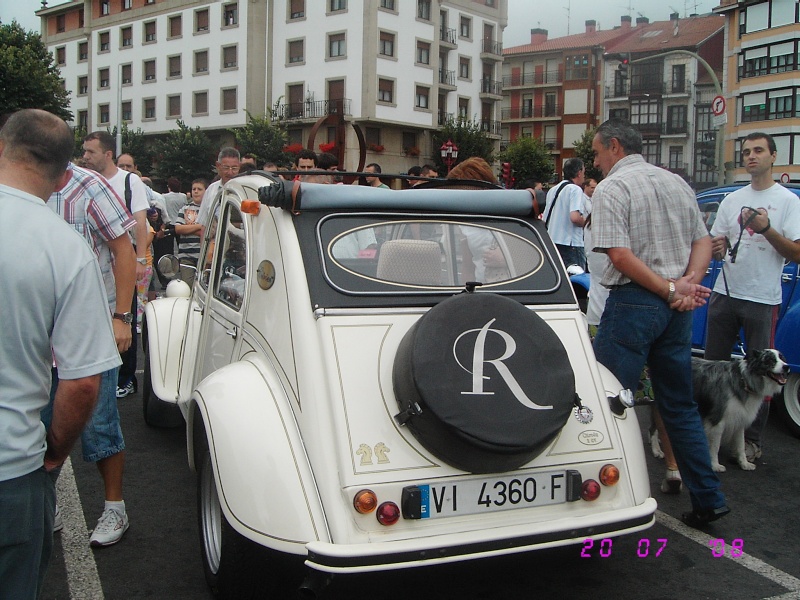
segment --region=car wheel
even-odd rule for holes
[[[149,353],[145,352],[145,362],[142,386],[142,391],[143,413],[145,423],[151,427],[168,428],[174,428],[184,425],[184,420],[177,404],[164,402],[153,393],[151,378],[151,369],[149,357]]]
[[[393,371],[393,388],[401,412],[395,417],[397,422],[405,425],[423,447],[439,459],[459,469],[475,473],[502,472],[517,469],[543,451],[562,429],[573,410],[576,396],[574,376],[566,350],[552,328],[533,311],[513,299],[490,293],[462,293],[447,299],[432,308],[406,333],[397,350]]]
[[[777,405],[787,427],[794,436],[800,437],[800,374],[791,372],[782,393],[777,398]]]
[[[265,548],[239,534],[226,519],[221,507],[212,465],[212,460],[202,419],[198,412],[195,419],[196,426],[194,438],[197,473],[197,500],[200,543],[205,578],[215,597],[222,599],[282,599],[291,597],[292,591],[296,591],[300,583],[302,562]]]

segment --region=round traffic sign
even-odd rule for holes
[[[789,183],[790,181],[790,177],[789,173],[785,172],[781,174],[780,178],[780,182],[783,183]]]
[[[714,115],[718,116],[722,115],[725,111],[726,107],[726,102],[724,97],[720,95],[716,95],[712,101],[712,111]]]

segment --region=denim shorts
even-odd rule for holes
[[[91,418],[81,434],[82,454],[83,460],[87,462],[95,462],[114,455],[125,449],[124,439],[122,434],[116,396],[116,392],[118,373],[118,366],[101,374],[101,383],[97,403]],[[41,420],[48,428],[52,417],[52,406],[58,382],[56,370],[54,368],[50,402],[47,408],[42,411]]]

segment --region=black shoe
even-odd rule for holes
[[[730,508],[725,505],[714,509],[696,509],[687,513],[683,513],[682,520],[685,524],[691,527],[701,529],[711,522],[719,519],[730,513]]]

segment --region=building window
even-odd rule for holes
[[[223,5],[223,16],[222,27],[227,27],[234,26],[238,25],[238,3],[230,3]]]
[[[793,101],[794,97],[791,94],[794,90],[781,90],[776,92],[771,92],[769,100],[769,105],[768,118],[773,119],[792,118],[794,115],[794,105]]]
[[[428,21],[432,20],[431,19],[431,0],[417,0],[417,18]]]
[[[381,132],[380,128],[376,127],[365,127],[365,140],[368,146],[373,145],[381,145]]]
[[[110,14],[110,0],[100,0],[100,14],[101,16],[105,16]]]
[[[102,104],[98,106],[98,124],[108,124],[110,121],[110,104]]]
[[[107,88],[110,86],[110,79],[109,81],[110,73],[109,68],[103,68],[98,70],[98,84],[100,89]]]
[[[334,12],[347,10],[347,0],[330,0],[329,8],[329,12]]]
[[[640,131],[643,126],[657,126],[660,122],[660,104],[658,99],[647,99],[631,103],[631,123],[639,126]],[[645,130],[652,129],[646,127]]]
[[[172,95],[167,97],[167,117],[172,118],[181,117],[181,95]]]
[[[57,33],[64,33],[66,29],[65,17],[64,13],[60,15],[57,15],[56,20],[56,27]]]
[[[471,38],[471,20],[469,17],[461,16],[460,19],[460,24],[459,33],[460,37],[465,38]]]
[[[305,0],[290,0],[290,12],[289,19],[299,19],[305,17]]]
[[[182,15],[176,15],[169,18],[169,38],[177,38],[182,36]]]
[[[222,69],[230,69],[238,67],[238,48],[235,44],[231,46],[223,47],[222,50]]]
[[[430,91],[428,87],[422,86],[416,86],[415,99],[415,107],[423,109],[429,109],[429,99]]]
[[[469,102],[469,98],[459,98],[458,103],[458,118],[461,120],[468,120],[470,115]]]
[[[208,50],[202,50],[200,51],[196,51],[194,57],[194,74],[208,74]]]
[[[565,80],[572,80],[587,79],[589,76],[589,59],[588,55],[578,55],[574,56],[568,56],[565,63]]]
[[[149,21],[144,24],[144,43],[151,43],[156,41],[156,21]]]
[[[151,119],[151,120],[156,118],[156,103],[155,98],[148,98],[143,100],[143,119]]]
[[[642,145],[642,154],[645,160],[649,163],[655,165],[661,164],[660,152],[661,144],[659,138],[644,138]]]
[[[78,58],[79,62],[88,60],[88,42],[81,42],[78,46]]]
[[[429,42],[417,41],[417,49],[416,62],[420,64],[430,65],[430,55],[431,45]]]
[[[203,91],[201,92],[195,92],[193,98],[193,115],[208,115],[208,92]]]
[[[221,107],[222,112],[231,112],[237,110],[237,90],[238,89],[234,88],[221,89],[222,98]]]
[[[380,7],[389,10],[394,11],[395,9],[395,0],[380,0]]]
[[[614,119],[629,120],[629,112],[627,108],[619,108],[615,109],[609,109],[609,119]]]
[[[121,0],[121,8],[123,11],[130,10],[132,7],[132,0]]]
[[[688,106],[684,105],[677,106],[669,106],[667,112],[667,134],[676,134],[687,133],[688,130],[687,115]]]
[[[378,101],[383,102],[389,103],[393,103],[394,81],[387,79],[379,79],[378,84]]]
[[[744,95],[742,99],[743,106],[741,122],[749,122],[767,119],[767,115],[766,92],[759,92],[757,93]]]
[[[415,149],[419,150],[417,135],[415,132],[402,132],[402,147],[404,152],[408,153],[410,150]]]
[[[195,33],[205,32],[209,31],[209,9],[203,9],[195,12]]]
[[[123,101],[121,107],[121,113],[122,121],[127,122],[132,122],[132,105],[131,101]]]
[[[557,94],[553,92],[549,92],[545,94],[544,110],[543,115],[545,117],[553,117],[557,116]]]
[[[147,82],[152,82],[156,80],[156,60],[148,60],[143,63],[144,80]]]
[[[132,39],[133,35],[132,31],[132,27],[124,27],[120,29],[121,43],[122,48],[132,47]]]
[[[470,79],[470,57],[459,57],[459,78],[466,79]]]
[[[56,63],[61,66],[66,64],[66,47],[60,47],[56,49]]]
[[[289,64],[295,64],[304,62],[304,40],[294,40],[288,42],[288,60]]]
[[[334,34],[329,34],[328,41],[329,58],[342,57],[346,57],[346,40],[345,33],[338,33]]]
[[[395,35],[391,33],[382,31],[380,32],[379,47],[379,54],[389,57],[394,57]]]
[[[78,117],[77,121],[79,129],[86,131],[88,128],[88,110],[79,110],[78,113]]]
[[[181,77],[182,71],[181,56],[179,55],[168,57],[168,76],[171,78],[177,78]]]
[[[684,169],[683,158],[683,146],[669,146],[669,159],[668,168],[672,170]]]
[[[672,93],[685,93],[686,89],[685,65],[683,64],[672,65],[672,85],[671,87]]]
[[[78,95],[86,95],[88,92],[88,76],[79,76],[78,79]]]
[[[125,64],[121,66],[121,83],[124,85],[130,85],[132,82],[132,64]]]
[[[108,52],[110,49],[110,33],[106,31],[99,34],[98,38],[99,44],[99,52]]]

